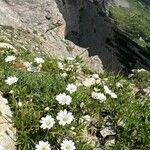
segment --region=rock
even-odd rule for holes
[[[145,69],[141,68],[142,69],[132,69],[133,74],[134,73],[147,72],[149,72]]]
[[[92,69],[98,72],[103,72],[103,68],[102,65],[103,67],[102,62],[100,59],[97,55],[90,57],[91,62],[89,64],[89,68],[94,68]]]
[[[115,131],[111,129],[107,127],[102,130],[100,132],[104,139],[106,136],[112,135],[115,135],[117,133],[113,132]]]
[[[150,87],[144,89],[143,90],[148,97],[150,97]]]
[[[7,25],[16,27],[16,26],[18,27],[22,25],[21,21],[18,14],[14,11],[11,9],[10,8],[8,4],[7,5],[6,1],[2,0],[0,0],[0,24],[3,25]]]
[[[84,82],[83,80],[82,83],[85,87],[89,87],[93,85],[95,85],[96,81],[94,78],[85,78]]]
[[[121,6],[122,7],[129,8],[130,6],[128,0],[112,0],[114,4],[118,7]]]
[[[115,143],[115,139],[111,139],[111,140],[106,141],[105,146],[108,147],[113,146]]]
[[[82,133],[83,138],[86,142],[86,143],[91,145],[93,148],[93,150],[96,146],[97,148],[97,143],[99,143],[99,142],[98,138],[94,135],[91,134],[87,131],[88,127],[85,127],[84,131],[83,129],[83,135]],[[97,129],[93,128],[91,130],[92,133],[95,133]]]
[[[150,87],[146,88],[142,90],[147,94],[150,94]]]
[[[15,141],[16,141],[15,132],[15,131],[11,122],[11,119],[9,119],[13,116],[12,115],[9,105],[8,107],[8,103],[7,99],[4,99],[0,94],[0,146],[1,144],[4,148],[4,150],[16,150]]]
[[[140,90],[136,85],[131,83],[129,87],[131,89],[131,93],[135,96]]]
[[[138,74],[139,73],[142,72],[148,72],[148,71],[142,68],[143,69],[137,69]]]
[[[28,27],[32,29],[38,30],[42,32],[46,32],[52,29],[56,30],[55,31],[60,33],[60,30],[63,29],[65,30],[65,27],[60,29],[58,28],[61,26],[65,26],[65,23],[61,14],[59,11],[59,10],[55,1],[56,0],[37,0],[39,1],[31,0],[32,1],[26,0],[27,1],[21,0],[7,0],[7,2],[4,0],[0,0],[0,12],[1,24],[16,27]],[[63,30],[60,35],[65,33]]]
[[[82,48],[67,40],[65,40],[65,36],[68,29],[72,31],[73,27],[77,29],[77,24],[78,22],[77,17],[74,16],[74,19],[70,18],[68,12],[65,17],[62,15],[62,11],[65,11],[63,5],[64,5],[62,1],[54,0],[25,0],[27,1],[21,0],[7,0],[7,2],[4,0],[0,0],[0,24],[4,25],[0,27],[0,40],[6,41],[14,45],[14,47],[27,49],[41,53],[46,53],[50,55],[59,59],[63,59],[69,56],[74,56],[80,55],[83,59],[86,65],[94,71],[100,72],[104,69],[101,60],[97,57],[94,59],[89,57],[88,49]],[[75,9],[78,9],[69,3],[71,2],[67,2],[67,9],[73,9],[76,16]],[[70,29],[68,26],[66,30],[66,16],[67,18],[67,24],[70,24]],[[68,51],[69,47],[71,47],[72,51]],[[63,8],[63,10],[60,9]]]

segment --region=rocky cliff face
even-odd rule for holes
[[[110,18],[106,14],[106,9],[107,1],[103,0],[24,0],[0,0],[0,24],[4,25],[0,31],[0,41],[7,41],[15,46],[23,47],[30,49],[34,51],[39,51],[41,55],[43,52],[47,52],[53,56],[55,56],[58,58],[63,58],[69,56],[74,56],[78,55],[82,56],[87,65],[94,70],[102,72],[102,62],[105,69],[111,71],[128,71],[133,68],[144,68],[149,69],[150,67],[149,55],[143,53],[142,49],[129,39],[120,31],[117,28]],[[6,25],[14,28],[10,32],[10,28],[6,28]],[[125,41],[120,43],[117,41],[122,41],[126,37]],[[134,54],[134,57],[128,57],[132,54]],[[121,1],[126,2],[126,0]]]
[[[38,51],[41,53],[46,52],[53,56],[54,56],[60,59],[64,58],[68,56],[75,56],[80,55],[88,66],[94,70],[101,72],[103,69],[101,61],[97,56],[91,57],[88,56],[88,52],[85,48],[81,48],[70,41],[66,40],[65,39],[66,28],[69,28],[66,25],[66,20],[65,20],[63,15],[60,12],[60,8],[64,5],[64,1],[50,0],[25,0],[27,1],[21,0],[0,0],[0,23],[1,27],[0,34],[0,39],[2,42],[6,41],[12,44],[13,46],[26,48],[34,51]],[[67,25],[70,24],[70,28],[74,27],[77,21],[71,21],[69,17],[70,21]],[[5,27],[7,26],[12,27],[12,28]],[[70,8],[73,9],[73,7]],[[58,6],[59,3],[59,8]]]

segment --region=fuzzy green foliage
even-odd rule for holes
[[[146,49],[150,48],[150,43],[149,39],[150,31],[150,25],[149,27],[150,19],[149,15],[150,13],[150,6],[140,2],[139,0],[128,0],[130,5],[130,7],[129,8],[117,7],[112,7],[110,12],[111,12],[112,17],[121,28],[125,31],[128,36],[140,45]]]

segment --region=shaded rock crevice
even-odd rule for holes
[[[81,0],[83,1],[77,0],[76,1],[70,0],[65,0],[64,3],[60,0],[56,0],[57,4],[61,12],[66,23],[66,27],[65,31],[66,39],[70,40],[81,47],[86,48],[91,56],[98,55],[102,61],[105,70],[119,72],[117,71],[129,72],[134,68],[144,68],[148,70],[150,69],[150,59],[149,61],[150,54],[146,52],[139,46],[125,35],[115,24],[112,20],[107,14],[106,10],[107,6],[107,2],[104,0]]]

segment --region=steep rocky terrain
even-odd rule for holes
[[[79,150],[91,150],[120,149],[124,148],[131,149],[150,149],[149,135],[150,115],[149,109],[150,83],[148,70],[150,70],[150,53],[137,42],[129,36],[126,31],[119,27],[116,20],[111,15],[110,8],[127,9],[132,7],[128,0],[31,0],[0,0],[0,92],[0,123],[0,149],[15,150],[44,149],[39,147],[41,140],[50,142],[52,149],[69,149],[62,146],[63,139],[70,139],[72,146]],[[44,126],[40,125],[46,114],[55,117],[56,126],[50,131],[44,129],[51,129],[55,122],[52,121],[45,123],[46,128]],[[62,116],[59,119],[58,112],[65,109],[69,112],[71,118]],[[61,119],[69,125],[73,121],[72,126],[65,126],[59,122]],[[148,4],[148,0],[141,0],[140,4],[144,4]],[[122,76],[121,72],[129,76]],[[49,150],[50,148],[43,148]],[[128,74],[132,71],[132,74]],[[61,97],[65,95],[65,98]],[[116,72],[117,74],[111,73]]]
[[[20,1],[12,0],[0,0],[0,24],[5,26],[9,26],[13,27],[13,36],[17,33],[17,38],[18,38],[22,46],[34,51],[47,52],[59,58],[74,55],[82,55],[84,60],[86,61],[89,67],[94,63],[96,65],[92,65],[93,70],[102,71],[102,62],[105,70],[114,71],[125,71],[127,72],[134,68],[141,68],[149,69],[150,64],[149,57],[137,44],[133,42],[129,39],[120,31],[106,14],[106,7],[107,3],[104,1],[95,1],[81,0],[83,1],[75,0],[77,1],[69,0],[48,0],[28,1],[18,0]],[[1,41],[5,41],[6,35],[8,40],[9,35],[1,31]],[[120,1],[122,5],[127,5],[127,1]],[[115,1],[116,5],[120,5],[119,1]],[[15,44],[9,39],[10,44]],[[26,31],[22,35],[22,30]],[[91,58],[87,57],[89,52],[90,57]],[[131,53],[133,57],[130,60]],[[13,38],[10,39],[14,41],[14,36]],[[28,44],[32,41],[33,44]],[[69,40],[65,40],[66,37]],[[25,38],[27,35],[28,39]],[[34,40],[36,37],[36,42]],[[16,42],[17,45],[19,42]],[[20,30],[16,29],[20,28]]]
[[[68,56],[75,56],[79,55],[83,57],[84,61],[88,63],[89,68],[90,67],[92,63],[92,68],[96,70],[101,72],[103,67],[102,68],[101,60],[97,57],[98,56],[89,58],[88,56],[88,52],[86,49],[78,47],[71,42],[64,39],[65,37],[65,33],[66,23],[62,15],[59,10],[59,9],[55,0],[49,1],[43,1],[41,0],[37,1],[31,0],[33,1],[20,1],[22,0],[16,1],[7,1],[1,0],[0,3],[1,3],[0,8],[0,24],[4,26],[1,27],[1,41],[4,42],[5,40],[15,46],[21,46],[22,48],[26,48],[35,51],[46,52],[53,56],[57,57],[61,59]]]

